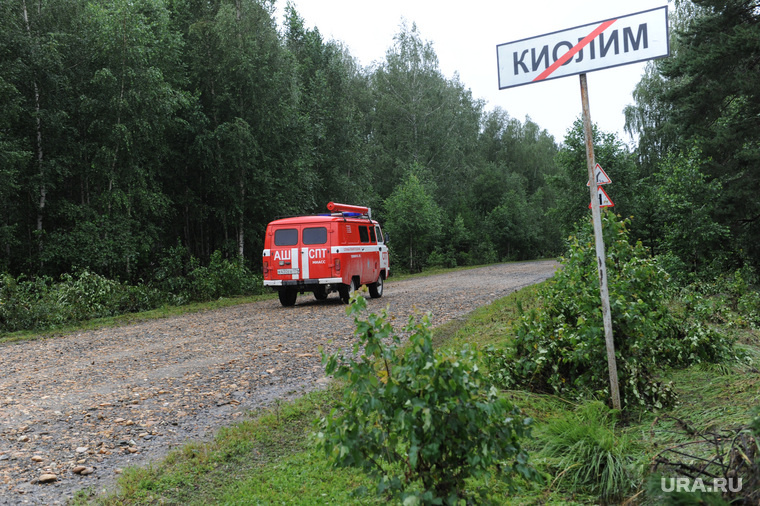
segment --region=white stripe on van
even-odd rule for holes
[[[295,272],[292,276],[292,279],[298,280],[299,278],[298,270],[299,266],[298,249],[293,247],[291,250],[291,268],[295,270]]]
[[[302,279],[309,279],[309,267],[308,248],[304,246],[301,250],[302,258],[301,258],[303,266],[302,269]]]
[[[331,246],[331,254],[344,253],[376,252],[388,251],[383,245],[368,245],[364,246]]]

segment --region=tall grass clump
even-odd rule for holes
[[[571,492],[596,496],[602,503],[613,503],[633,493],[638,487],[642,478],[642,470],[635,457],[643,452],[636,441],[616,428],[619,412],[610,409],[599,401],[591,401],[580,406],[574,411],[565,413],[548,421],[540,430],[540,440],[544,446],[540,454],[554,471],[556,485]]]

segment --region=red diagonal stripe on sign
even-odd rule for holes
[[[575,46],[557,60],[549,67],[531,82],[535,82],[543,80],[550,76],[554,71],[565,63],[591,42],[595,38],[604,31],[616,21],[616,19],[612,19],[604,22],[588,35],[584,38]]]

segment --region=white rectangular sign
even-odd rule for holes
[[[582,73],[669,56],[669,44],[667,6],[654,9],[503,44],[497,46],[497,57],[499,81],[499,89],[503,89]]]

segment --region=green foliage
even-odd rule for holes
[[[633,438],[616,428],[618,413],[610,409],[601,402],[593,401],[580,406],[574,411],[550,419],[540,428],[543,445],[539,456],[547,459],[549,466],[555,470],[557,485],[574,493],[589,494],[597,496],[602,503],[613,503],[628,496],[637,489],[641,480],[641,467],[637,461],[643,450]]]
[[[52,312],[49,294],[51,287],[52,279],[48,277],[41,277],[29,280],[23,275],[16,278],[8,274],[3,274],[0,280],[0,332],[11,332],[25,329],[40,328]]]
[[[391,251],[400,262],[407,265],[410,272],[421,269],[425,262],[431,246],[441,232],[441,211],[428,190],[417,175],[423,171],[420,167],[414,166],[407,176],[406,181],[395,190],[385,203],[387,213],[385,226],[391,237],[393,247]]]
[[[187,302],[189,287],[189,281],[186,274],[190,260],[187,249],[178,242],[176,246],[170,247],[165,249],[161,256],[158,267],[153,274],[153,280],[160,289],[174,296],[175,303],[180,304]]]
[[[371,133],[373,140],[370,150],[371,157],[368,161],[374,177],[374,185],[382,199],[387,199],[406,178],[408,167],[417,164],[430,170],[438,184],[433,195],[439,205],[451,206],[463,198],[466,186],[461,184],[469,172],[473,157],[468,156],[478,138],[482,105],[458,79],[446,79],[440,70],[438,59],[431,42],[424,40],[415,23],[410,27],[404,22],[394,37],[393,44],[386,52],[385,62],[379,63],[369,77],[374,108],[371,114]]]
[[[244,265],[240,259],[230,260],[222,258],[221,252],[215,251],[212,255],[208,266],[200,266],[196,259],[191,259],[191,269],[188,275],[189,284],[187,293],[190,299],[195,301],[210,300],[224,296],[231,296],[257,293],[261,292],[261,276],[255,275]]]
[[[73,276],[68,274],[62,275],[60,283],[56,284],[52,292],[56,307],[59,308],[61,323],[74,322],[115,315],[152,309],[159,306],[165,302],[165,294],[147,286],[132,286],[111,280],[84,269]]]
[[[756,439],[760,439],[760,405],[759,405],[752,409],[753,416],[752,420],[750,424],[750,429],[756,438]],[[760,459],[760,456],[757,457]]]
[[[365,106],[370,91],[366,85],[366,79],[361,70],[338,41],[324,41],[318,29],[306,29],[304,21],[289,3],[285,8],[286,47],[296,60],[296,71],[299,87],[297,128],[303,139],[300,145],[304,147],[299,155],[304,164],[313,169],[316,177],[312,200],[320,206],[331,200],[342,202],[365,202],[375,208],[373,201],[379,197],[372,192],[372,179],[367,161],[367,145],[363,138],[360,126],[364,120]]]
[[[454,218],[452,223],[444,227],[443,236],[443,246],[436,246],[428,257],[427,261],[428,265],[435,267],[451,267],[471,265],[473,261],[470,249],[472,235],[468,229],[461,214],[457,214]]]
[[[526,182],[525,189],[528,194],[532,195],[545,185],[548,177],[554,174],[557,169],[556,157],[558,152],[558,147],[553,137],[528,117],[522,122],[515,118],[510,118],[508,113],[497,106],[493,111],[486,114],[483,120],[483,133],[479,139],[481,153],[487,165],[478,169],[473,186],[475,206],[484,212],[501,200],[501,194],[510,190],[510,186],[503,179],[515,175]]]
[[[5,273],[0,278],[0,333],[12,332],[20,330],[43,330],[92,319],[154,309],[168,303],[180,305],[192,301],[205,301],[231,296],[256,294],[262,292],[261,277],[254,274],[238,260],[225,260],[218,251],[213,254],[209,265],[204,266],[191,257],[186,265],[182,263],[182,246],[170,250],[156,275],[157,283],[132,285],[110,279],[86,269],[79,271],[73,275],[63,274],[58,282],[49,277],[41,277],[29,279],[22,275],[17,278]],[[183,275],[185,269],[190,271]]]
[[[756,290],[751,290],[740,296],[737,303],[737,309],[740,316],[751,326],[755,329],[760,329],[760,293]]]
[[[760,293],[757,289],[758,278],[753,268],[749,266],[744,267],[731,273],[722,274],[712,281],[697,281],[683,288],[678,296],[684,306],[683,311],[694,319],[722,325],[729,327],[748,327],[757,329],[760,325]]]
[[[547,214],[560,225],[564,238],[572,233],[577,223],[587,216],[590,197],[585,136],[582,119],[577,119],[565,137],[563,145],[556,157],[557,170],[556,174],[548,178],[548,184],[556,198],[551,204]],[[615,206],[615,211],[625,216],[639,216],[639,174],[635,159],[628,146],[615,134],[602,131],[594,124],[592,132],[595,160],[613,180],[614,192],[611,196]]]
[[[499,259],[508,260],[529,258],[535,254],[539,241],[538,235],[541,230],[533,226],[532,220],[533,212],[530,208],[528,197],[525,188],[527,184],[524,178],[516,174],[512,174],[507,181],[507,189],[503,194],[498,204],[487,213],[483,226],[484,231],[492,242],[499,255]]]
[[[676,2],[671,40],[672,56],[651,64],[635,92],[636,106],[627,109],[628,128],[640,135],[639,150],[648,171],[654,171],[668,153],[689,152],[696,144],[703,154],[704,164],[700,169],[707,183],[720,182],[721,190],[704,194],[712,219],[706,223],[708,228],[716,224],[731,231],[731,248],[722,245],[713,253],[716,242],[707,242],[698,252],[707,259],[729,253],[729,258],[736,263],[748,260],[756,269],[760,264],[760,203],[756,197],[760,192],[760,178],[756,169],[760,160],[760,74],[758,65],[760,53],[760,13],[754,0],[695,0],[687,2]],[[701,226],[695,220],[686,230]],[[689,268],[691,259],[685,259]]]
[[[475,365],[473,353],[467,350],[455,355],[446,355],[434,349],[427,315],[418,323],[412,315],[405,330],[410,334],[408,345],[400,349],[400,338],[394,333],[385,310],[379,315],[373,313],[362,319],[367,304],[363,297],[355,296],[347,311],[355,319],[358,342],[348,357],[341,352],[323,358],[327,373],[346,382],[343,402],[319,423],[318,443],[336,466],[361,466],[378,478],[378,494],[389,493],[406,504],[456,504],[459,499],[468,495],[465,480],[471,477],[489,478],[493,474],[509,483],[514,473],[526,479],[536,479],[535,471],[527,464],[528,455],[520,447],[520,439],[528,436],[530,420],[523,418],[519,409],[486,385],[485,378]]]
[[[0,333],[12,332],[20,330],[44,330],[84,320],[152,309],[166,303],[166,294],[148,286],[132,286],[111,280],[87,270],[82,270],[74,275],[64,274],[56,284],[51,277],[27,279],[22,275],[17,278],[4,274],[0,280]]]
[[[621,399],[625,407],[644,406],[664,407],[675,399],[671,386],[657,381],[655,375],[658,368],[679,367],[701,362],[720,362],[734,359],[734,352],[729,339],[700,320],[672,312],[669,303],[668,276],[640,243],[629,244],[627,220],[619,220],[613,213],[604,213],[603,221],[609,296]],[[507,388],[522,387],[576,398],[590,396],[609,399],[609,378],[598,281],[596,253],[589,224],[570,240],[568,252],[562,260],[563,266],[541,292],[541,308],[523,314],[515,329],[514,341],[504,350],[491,352],[489,370],[493,381]]]
[[[458,77],[444,77],[431,43],[424,40],[416,26],[402,25],[383,61],[364,69],[341,42],[324,39],[317,28],[308,28],[293,6],[285,6],[281,31],[274,1],[120,0],[45,0],[36,4],[4,2],[0,6],[0,178],[0,271],[57,278],[80,267],[118,281],[165,283],[148,277],[162,268],[164,249],[180,240],[189,255],[207,264],[213,251],[239,255],[256,270],[266,224],[277,216],[320,211],[329,200],[369,205],[383,224],[388,216],[397,230],[405,228],[401,220],[426,222],[421,234],[394,233],[393,263],[418,271],[429,262],[440,265],[462,265],[536,256],[559,237],[549,221],[535,215],[527,221],[526,208],[547,208],[544,175],[554,171],[555,140],[534,122],[510,119],[504,110],[491,115]],[[399,216],[391,198],[405,183],[411,166],[423,167],[416,174],[424,187],[424,201],[415,220]],[[197,285],[198,297],[216,296],[213,287]],[[176,276],[170,293],[191,289]],[[524,179],[524,188],[509,188],[514,179]],[[482,231],[490,214],[490,230]],[[183,264],[182,277],[192,271]]]
[[[191,301],[204,301],[216,299],[220,297],[257,294],[263,292],[261,276],[253,273],[239,258],[231,260],[223,258],[220,251],[216,251],[212,254],[208,265],[204,266],[195,258],[188,255],[186,248],[178,244],[177,246],[167,249],[163,258],[154,276],[157,286],[162,290],[172,295],[174,303],[181,304]]]
[[[717,221],[716,217],[719,212],[715,196],[721,194],[722,186],[719,180],[709,181],[701,171],[702,155],[698,149],[693,149],[689,154],[670,155],[661,163],[660,170],[655,176],[655,186],[656,206],[659,211],[657,221],[659,241],[657,247],[659,251],[665,252],[663,260],[667,271],[683,284],[700,278],[714,278],[726,269],[726,258],[730,249],[730,232],[728,228]]]

